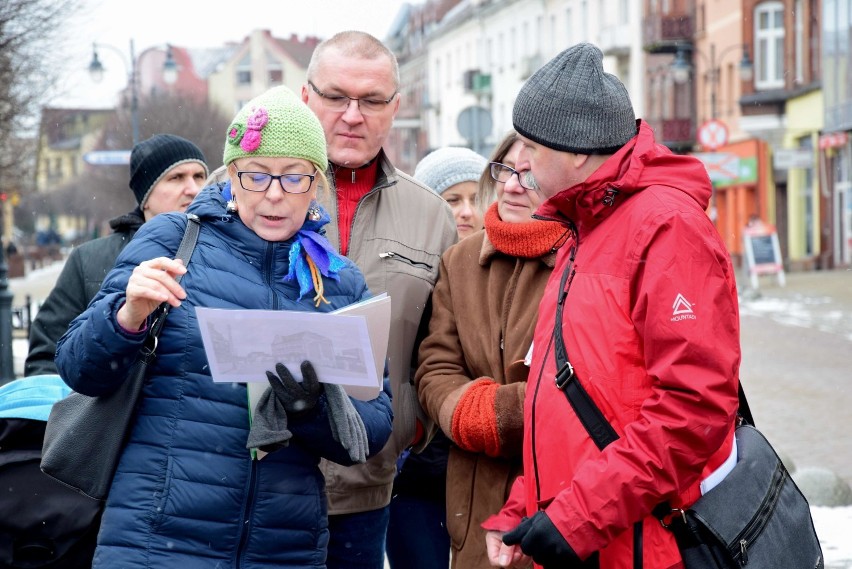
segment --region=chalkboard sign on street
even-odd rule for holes
[[[745,265],[751,284],[754,289],[758,288],[759,281],[758,276],[764,274],[776,274],[780,286],[785,286],[785,276],[778,239],[777,232],[773,226],[757,221],[744,228],[744,243]]]

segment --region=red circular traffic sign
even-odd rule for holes
[[[728,128],[723,122],[717,119],[711,119],[704,122],[698,129],[698,141],[704,148],[713,151],[727,144],[728,138]]]

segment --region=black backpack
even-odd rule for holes
[[[41,451],[46,422],[28,418],[0,417],[0,569],[89,569],[92,563],[103,504],[76,492],[42,473],[40,469]]]

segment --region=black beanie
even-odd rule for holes
[[[199,147],[190,141],[178,136],[170,134],[158,134],[135,145],[132,150],[130,160],[130,180],[129,185],[135,196],[140,207],[142,209],[152,189],[163,177],[171,169],[181,164],[189,162],[196,162],[203,166],[206,178],[209,171],[203,154]]]
[[[521,88],[513,108],[513,124],[519,134],[551,149],[582,154],[613,154],[637,134],[636,119],[627,90],[618,78],[603,71],[603,54],[599,48],[589,43],[580,43],[560,53],[534,73]]]

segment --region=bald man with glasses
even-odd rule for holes
[[[301,93],[302,98],[318,117],[325,131],[330,165],[327,175],[332,187],[323,204],[333,218],[327,227],[328,240],[360,267],[373,294],[387,291],[393,302],[388,361],[394,411],[393,434],[383,451],[363,465],[345,467],[325,461],[322,465],[326,478],[331,536],[327,568],[380,569],[384,566],[384,543],[397,460],[405,449],[422,450],[433,428],[420,407],[412,380],[421,334],[419,328],[438,274],[441,254],[458,239],[455,224],[449,205],[437,194],[394,167],[382,148],[400,105],[398,64],[394,55],[379,40],[364,32],[343,31],[316,46]]]

